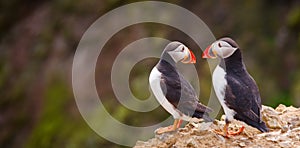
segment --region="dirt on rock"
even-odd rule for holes
[[[283,105],[279,105],[276,109],[266,106],[262,106],[262,117],[265,122],[270,129],[270,132],[262,133],[255,128],[249,126],[242,122],[236,121],[232,122],[229,127],[230,130],[237,131],[240,127],[245,126],[245,130],[239,135],[229,137],[231,138],[226,138],[222,136],[215,133],[214,130],[221,130],[225,124],[224,119],[224,115],[222,116],[221,121],[217,120],[212,123],[189,123],[183,128],[181,128],[174,132],[166,133],[160,135],[156,134],[155,137],[145,142],[141,141],[137,141],[135,148],[142,148],[147,147],[163,148],[176,147],[174,148],[189,147],[194,148],[205,147],[219,148],[228,147],[237,147],[264,148],[268,147],[277,148],[300,148],[300,108],[296,108],[292,106],[288,107]]]

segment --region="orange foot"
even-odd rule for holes
[[[228,128],[229,124],[225,124],[223,131],[214,130],[215,133],[223,136],[227,138],[231,137],[232,136],[238,135],[243,132],[243,131],[245,127],[243,125],[238,131],[234,132],[228,131]]]
[[[171,132],[176,130],[176,127],[174,130],[173,125],[171,125],[167,127],[162,127],[156,130],[156,134],[162,134],[167,132]]]
[[[174,125],[171,125],[167,127],[162,127],[158,129],[155,131],[157,135],[158,134],[162,134],[167,132],[171,132],[174,131],[179,128],[182,122],[182,120],[180,120],[176,119],[173,124]]]
[[[233,136],[238,135],[243,132],[243,131],[245,127],[243,125],[238,131],[234,132],[227,131],[227,134]]]

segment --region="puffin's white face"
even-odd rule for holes
[[[184,63],[195,63],[196,61],[194,54],[184,45],[183,44],[179,45],[176,49],[169,51],[168,52],[168,53],[172,58],[175,62],[179,62],[180,61]]]
[[[211,43],[211,46],[207,47],[202,56],[204,58],[217,58],[218,56],[222,58],[226,58],[232,55],[238,48],[233,47],[228,43],[226,41],[218,40],[219,41],[215,41],[212,45]]]

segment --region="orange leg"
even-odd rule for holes
[[[177,127],[178,129],[181,125],[183,121],[181,120],[179,120],[178,123]]]
[[[243,126],[236,132],[231,132],[227,131],[227,134],[230,135],[234,136],[239,134],[242,133],[245,127]]]
[[[182,122],[182,120],[176,119],[175,118],[173,125],[171,125],[167,127],[163,127],[156,130],[157,135],[158,134],[162,134],[166,132],[170,132],[174,131],[178,128],[179,128]]]
[[[240,134],[242,131],[243,133],[243,131],[245,127],[243,125],[237,132],[233,132],[229,131],[228,130],[229,123],[226,123],[224,126],[223,131],[219,132],[221,131],[214,131],[214,132],[227,138],[229,138],[229,136],[234,136]]]

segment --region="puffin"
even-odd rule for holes
[[[217,133],[226,137],[235,135],[240,134],[244,129],[244,125],[236,132],[232,132],[228,131],[228,127],[231,121],[234,119],[242,121],[251,126],[256,128],[262,132],[268,132],[269,130],[265,123],[261,118],[261,99],[259,90],[257,85],[255,81],[252,77],[248,72],[243,61],[242,54],[241,50],[236,42],[232,39],[228,37],[224,37],[214,42],[209,46],[205,50],[202,55],[202,58],[209,58],[213,59],[220,58],[220,63],[216,67],[213,73],[212,78],[213,86],[217,97],[225,113],[225,125],[222,132]]]
[[[176,68],[176,62],[189,63],[195,63],[196,61],[195,55],[183,44],[177,41],[173,41],[168,44],[163,51],[161,55],[160,59],[156,65],[152,70],[149,77],[149,81],[150,87],[155,97],[160,104],[166,111],[172,115],[175,120],[173,124],[167,127],[162,127],[156,130],[156,133],[159,134],[174,131],[179,128],[183,120],[191,122],[198,122],[202,120],[209,122],[214,121],[209,117],[208,113],[213,111],[209,108],[199,102],[197,95],[194,89],[191,85]]]

